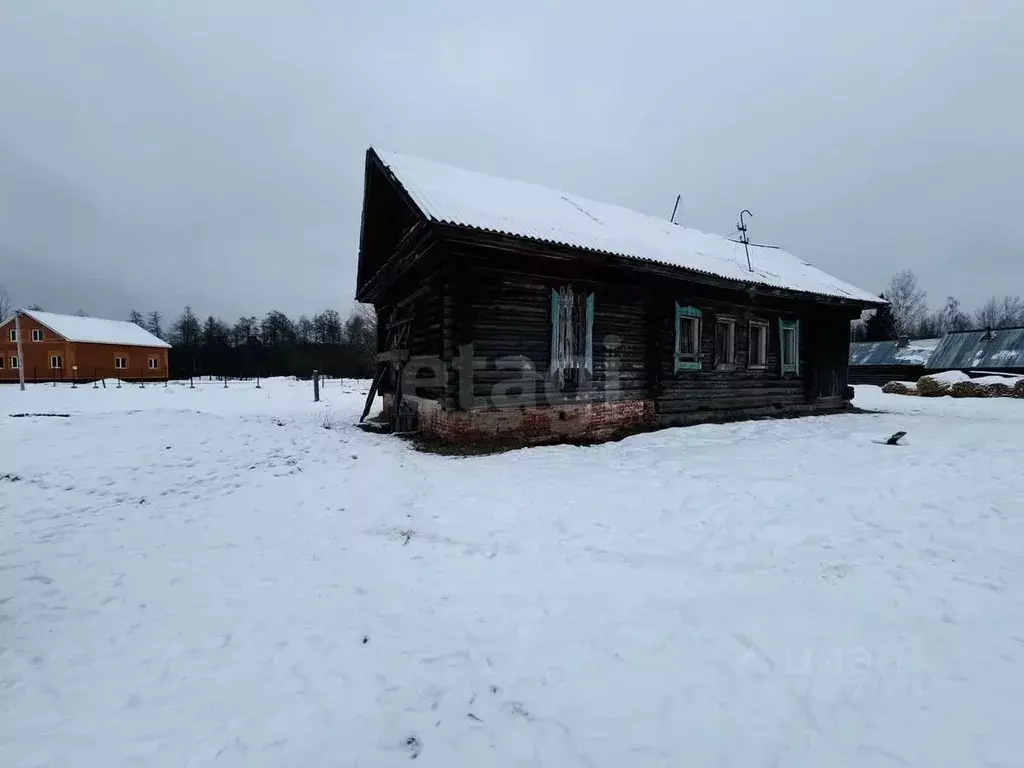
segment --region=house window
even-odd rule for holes
[[[736,352],[735,335],[736,321],[732,318],[719,316],[716,322],[716,365],[732,366],[736,361]]]
[[[9,332],[9,340],[12,342],[16,342],[18,338],[17,335],[17,330],[12,328]]]
[[[563,390],[572,390],[580,388],[587,376],[593,374],[593,342],[594,294],[582,292],[570,285],[551,291],[551,359],[550,372]]]
[[[3,356],[0,356],[0,369],[3,369],[5,364],[5,360]]]
[[[764,368],[767,364],[767,355],[768,323],[760,320],[751,320],[749,324],[749,342],[748,346],[749,352],[749,359],[748,364],[750,368]]]
[[[151,357],[148,360],[149,369],[158,369],[158,363],[157,358]]]
[[[43,340],[43,329],[32,329],[32,342],[39,342]]]
[[[10,356],[11,369],[19,369],[19,360],[17,356]]]
[[[127,358],[123,357],[115,357],[115,369],[127,369]]]
[[[675,337],[674,368],[676,372],[684,370],[701,370],[700,353],[701,310],[691,306],[682,306],[677,302],[675,306]]]
[[[62,356],[58,355],[50,355],[50,369],[62,369],[63,365]]]
[[[780,360],[781,372],[799,374],[799,321],[791,321],[779,320],[780,332]]]

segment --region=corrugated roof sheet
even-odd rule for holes
[[[978,330],[948,334],[940,343],[926,364],[929,369],[967,369],[996,370],[1006,368],[1024,368],[1024,328],[991,330],[991,339],[986,339],[986,330]]]
[[[924,365],[937,347],[941,339],[910,340],[906,347],[899,347],[896,340],[876,342],[853,342],[850,346],[849,365],[862,366]]]
[[[32,318],[69,341],[160,348],[170,348],[169,344],[135,324],[130,322],[61,314],[31,310],[22,310],[23,314]]]
[[[780,249],[750,246],[753,271],[748,269],[743,245],[721,236],[677,226],[659,218],[525,182],[498,178],[427,160],[379,150],[373,150],[426,216],[436,221],[665,264],[736,281],[878,304],[879,297],[845,282]]]

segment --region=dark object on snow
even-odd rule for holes
[[[907,433],[904,431],[898,431],[891,436],[886,442],[887,445],[897,445],[899,440],[904,437]]]
[[[420,754],[422,747],[421,742],[416,737],[411,735],[405,741],[405,745],[410,749],[410,759],[416,759]]]
[[[368,644],[369,640],[369,637],[364,635],[362,638],[362,644]]]
[[[11,414],[11,418],[42,417],[47,417],[70,418],[70,414],[64,413],[17,413]]]

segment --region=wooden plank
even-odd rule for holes
[[[365,419],[371,408],[382,378],[386,370],[387,365],[379,365],[376,373],[370,387],[359,422],[362,423]]]

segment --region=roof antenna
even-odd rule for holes
[[[670,223],[675,224],[675,217],[681,201],[681,194],[679,194],[676,199],[670,219]]]
[[[740,221],[738,227],[740,234],[740,241],[744,244],[747,262],[748,264],[748,270],[752,272],[752,269],[749,252],[749,240],[747,236],[747,227],[744,221],[744,214],[751,217],[754,215],[749,210],[745,209],[739,215]]]

